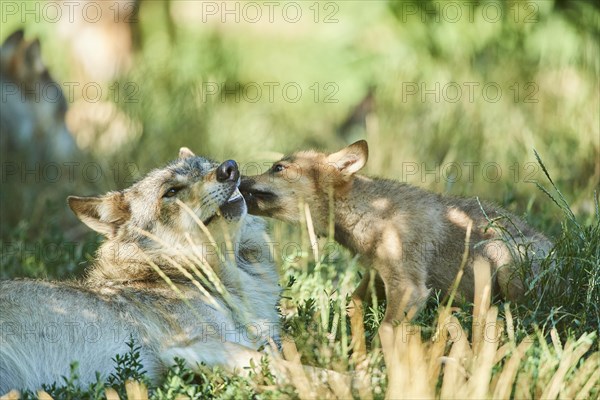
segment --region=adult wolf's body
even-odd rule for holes
[[[58,83],[53,79],[42,58],[40,40],[25,40],[23,30],[17,30],[6,38],[0,47],[0,153],[2,175],[2,190],[0,190],[0,237],[6,241],[14,240],[14,228],[21,220],[27,220],[31,232],[38,230],[44,220],[43,210],[47,202],[55,203],[62,202],[73,186],[72,176],[68,179],[60,179],[66,175],[61,169],[66,165],[78,165],[81,154],[65,122],[67,107],[67,100]],[[62,229],[66,230],[76,222],[71,216],[59,220]],[[0,276],[4,275],[0,270]]]
[[[96,198],[68,198],[71,208],[83,222],[107,237],[85,279],[81,282],[3,281],[0,285],[0,395],[13,388],[34,390],[69,375],[69,363],[77,361],[81,385],[95,381],[96,370],[105,378],[114,370],[113,356],[128,352],[127,342],[131,336],[139,346],[142,364],[152,378],[157,378],[163,368],[171,364],[175,356],[184,357],[191,365],[199,361],[232,369],[246,366],[257,348],[277,333],[279,288],[275,267],[268,257],[264,223],[259,218],[246,215],[246,206],[237,189],[239,174],[236,163],[229,161],[220,165],[192,154],[186,150],[181,153],[180,159],[164,168],[153,171],[129,189]],[[200,220],[208,230],[202,230]]]

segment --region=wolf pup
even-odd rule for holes
[[[69,375],[69,364],[77,361],[81,386],[95,381],[96,370],[105,378],[114,371],[115,363],[110,359],[128,351],[127,342],[132,339],[140,347],[141,361],[150,378],[155,380],[164,368],[172,363],[175,356],[186,357],[190,364],[201,361],[209,365],[221,365],[231,370],[249,365],[250,358],[262,356],[256,350],[277,333],[278,315],[276,308],[280,292],[275,266],[265,252],[268,247],[264,224],[260,218],[248,215],[246,204],[238,189],[240,175],[237,164],[230,160],[220,164],[195,155],[188,149],[182,148],[178,159],[163,168],[152,171],[131,187],[99,197],[68,197],[68,204],[80,220],[106,237],[84,281],[60,282],[22,280],[0,281],[0,395],[13,388],[35,390]]]
[[[473,265],[479,260],[490,266],[493,277],[493,291],[508,300],[518,299],[525,291],[523,282],[515,267],[524,258],[532,259],[534,269],[539,263],[539,259],[547,254],[552,246],[550,241],[529,227],[518,218],[499,208],[477,200],[443,196],[397,181],[366,177],[356,174],[368,160],[368,144],[362,140],[332,154],[310,151],[302,151],[283,158],[261,175],[243,178],[240,188],[247,202],[250,213],[295,222],[300,221],[299,201],[309,205],[316,234],[327,235],[329,215],[333,213],[336,241],[356,254],[360,255],[361,263],[374,269],[383,283],[387,306],[379,332],[385,353],[391,339],[385,340],[381,331],[392,332],[392,323],[403,319],[406,311],[418,309],[426,300],[432,288],[447,292],[457,275],[465,249],[467,231],[471,225],[468,258],[458,290],[466,299],[473,299],[474,285]],[[351,297],[355,306],[350,308],[355,354],[364,354],[364,330],[362,322],[362,303],[368,296],[370,274],[366,274]]]

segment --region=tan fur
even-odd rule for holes
[[[244,178],[240,188],[246,199],[251,213],[297,223],[301,219],[298,202],[303,201],[309,205],[315,228],[319,235],[327,234],[329,211],[334,213],[335,239],[360,257],[363,265],[374,269],[384,283],[387,306],[383,324],[391,326],[392,322],[402,320],[408,310],[423,306],[432,288],[447,292],[457,275],[464,252],[467,229],[471,226],[468,259],[458,292],[468,299],[473,299],[474,291],[473,263],[477,259],[485,261],[490,267],[494,275],[493,291],[507,300],[518,300],[524,293],[523,281],[514,266],[526,257],[533,260],[533,268],[537,268],[539,259],[548,254],[552,245],[544,236],[536,232],[515,216],[488,203],[480,204],[477,200],[443,196],[400,182],[368,177],[356,174],[367,162],[368,148],[366,141],[359,141],[335,153],[329,154],[313,151],[301,151],[276,162],[270,170],[260,175]],[[355,308],[351,309],[353,333],[357,352],[364,352],[364,339],[355,337],[362,334],[362,302],[368,298],[369,274],[367,273],[353,295]],[[333,190],[334,208],[330,211],[329,190]]]
[[[164,368],[172,363],[175,356],[184,357],[192,367],[197,361],[239,370],[262,355],[255,351],[272,338],[277,339],[278,314],[276,308],[279,296],[278,278],[269,254],[268,239],[263,221],[258,217],[247,215],[246,205],[238,190],[239,170],[232,160],[220,165],[183,149],[179,159],[163,168],[154,170],[130,188],[98,197],[69,197],[69,205],[82,222],[106,237],[83,281],[57,282],[22,280],[0,281],[0,395],[13,388],[34,390],[69,375],[69,364],[76,360],[79,364],[80,385],[94,382],[96,370],[105,378],[114,371],[113,356],[127,352],[126,343],[131,335],[140,347],[141,361],[151,378],[156,379]]]

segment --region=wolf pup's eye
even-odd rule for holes
[[[281,164],[275,164],[272,168],[273,172],[282,172],[285,168],[285,166]]]
[[[163,196],[163,198],[170,198],[175,196],[182,188],[183,187],[172,187],[168,189]]]

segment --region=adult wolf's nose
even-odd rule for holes
[[[238,180],[240,176],[239,169],[237,163],[233,160],[227,160],[218,167],[216,171],[216,177],[218,182],[234,181]]]

